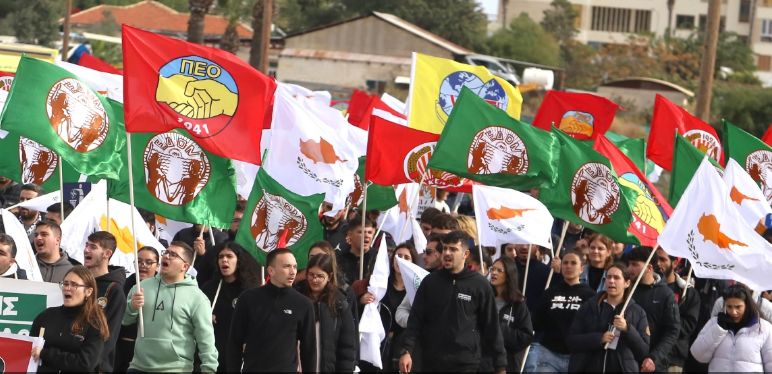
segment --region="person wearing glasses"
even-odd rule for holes
[[[137,337],[134,357],[129,366],[128,372],[191,372],[194,368],[194,354],[197,346],[201,364],[201,373],[215,373],[218,365],[218,355],[215,346],[211,307],[207,298],[199,289],[195,278],[187,273],[193,258],[193,249],[184,242],[173,241],[161,256],[161,271],[154,277],[145,279],[137,286],[133,287],[129,294],[129,300],[123,319],[123,325],[130,325],[138,322],[140,307],[143,314],[144,334]]]
[[[317,360],[315,364],[315,372],[353,372],[355,367],[357,337],[355,331],[353,318],[345,296],[338,287],[338,274],[334,266],[334,258],[327,254],[317,254],[310,258],[307,266],[306,279],[296,283],[295,288],[313,302],[316,319],[316,334]]]
[[[228,342],[232,317],[238,298],[242,291],[259,286],[261,282],[257,270],[248,260],[256,261],[238,243],[227,241],[212,248],[212,252],[216,255],[216,266],[213,278],[202,287],[202,291],[210,301],[215,340],[215,346],[218,352],[218,374],[227,372],[226,350]]]
[[[45,341],[43,346],[33,348],[31,354],[33,359],[41,365],[37,372],[97,372],[102,359],[105,342],[109,337],[109,331],[105,317],[97,303],[97,286],[94,277],[86,267],[79,265],[70,269],[64,276],[64,280],[59,283],[64,301],[62,306],[48,308],[35,318],[29,335],[38,337],[42,328],[46,328],[43,335]]]
[[[121,328],[116,346],[115,372],[126,372],[134,355],[134,348],[138,333],[138,324],[134,323],[130,325],[121,325]],[[138,249],[138,261],[140,281],[156,276],[158,270],[160,257],[158,251],[152,247],[146,246]],[[136,275],[132,274],[127,277],[123,287],[124,295],[128,296],[131,290],[136,284]]]

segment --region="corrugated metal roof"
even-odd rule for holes
[[[652,78],[644,77],[633,77],[631,78],[627,78],[619,79],[603,83],[599,86],[604,86],[613,87],[612,84],[615,83],[629,81],[643,81],[655,83],[667,86],[686,95],[686,96],[693,97],[695,96],[694,92],[686,89],[678,85],[662,80]]]
[[[398,57],[378,55],[333,51],[296,48],[284,48],[279,55],[282,57],[294,57],[311,58],[331,60],[337,60],[363,62],[406,65],[411,65],[413,58],[403,57]]]

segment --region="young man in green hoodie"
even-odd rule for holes
[[[142,307],[145,337],[138,336],[135,347],[135,355],[129,367],[129,372],[191,372],[194,367],[193,360],[196,346],[198,346],[202,373],[215,373],[218,365],[218,353],[216,349],[212,321],[212,314],[208,299],[199,289],[195,278],[186,274],[193,259],[193,249],[185,243],[176,241],[171,243],[161,258],[161,271],[154,278],[148,278],[141,282],[139,291],[136,285],[129,294],[129,301],[123,319],[123,325],[129,325],[138,322],[139,309]],[[145,296],[150,303],[145,304]]]

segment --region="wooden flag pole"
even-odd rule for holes
[[[365,224],[367,219],[366,217],[367,213],[366,206],[367,208],[367,181],[365,178],[363,185],[363,193],[362,212],[360,213],[361,219],[361,243],[359,259],[359,279],[363,279],[364,263],[365,246],[366,226]],[[375,237],[372,238],[375,240]]]
[[[564,221],[563,225],[560,239],[558,245],[557,253],[560,254],[568,226],[568,221]],[[552,269],[551,267],[548,279],[546,284],[545,289],[549,288],[554,271],[553,267]],[[554,261],[555,255],[555,251],[553,247],[552,254],[552,258]]]
[[[525,270],[524,279],[523,283],[522,290],[523,297],[525,297],[526,288],[530,262],[531,258],[532,244],[529,244],[528,255]],[[530,344],[526,349],[522,364],[521,365],[521,370],[519,371],[523,372],[527,356],[530,349]]]
[[[126,143],[128,158],[128,168],[131,215],[131,231],[134,239],[132,240],[134,255],[134,259],[136,282],[136,286],[139,291],[141,283],[139,272],[138,252],[136,236],[135,219],[134,183],[132,161],[131,135],[127,132],[127,143]],[[144,321],[142,308],[138,309],[139,315],[139,327],[140,337],[144,338]]]
[[[216,245],[215,244],[215,240],[212,227],[210,225],[209,227],[210,241],[212,246]]]
[[[690,263],[690,268],[687,276],[686,283],[681,297],[682,301],[686,296],[687,292],[690,282],[693,271],[693,268]]]
[[[644,264],[644,269],[640,272],[634,285],[630,292],[628,297],[624,304],[620,314],[624,319],[624,313],[626,309],[629,304],[629,302],[633,295],[645,272],[648,265],[656,252],[657,248],[659,248],[659,244],[657,243],[651,252],[648,258]],[[608,349],[609,343],[604,344],[604,349]],[[614,333],[617,331],[614,327],[611,332]]]
[[[64,213],[64,204],[63,171],[63,160],[61,156],[59,156],[59,167],[60,189],[60,218],[61,222],[63,222],[65,218]]]
[[[476,220],[475,218],[477,232],[477,236],[476,243],[478,247],[479,251],[480,261],[480,265],[483,270],[483,276],[485,276],[486,269],[485,266],[484,259],[483,261],[482,245],[480,241],[481,233],[481,220],[478,216]]]
[[[198,239],[203,238],[203,236],[206,226],[202,224],[202,227],[199,234]],[[191,266],[192,267],[197,257],[197,252],[194,248],[194,255],[192,263],[190,264]],[[211,234],[210,235],[211,237]]]
[[[222,284],[222,280],[221,278],[218,284],[218,288],[217,289],[213,300],[211,306],[212,311],[214,310],[216,303],[218,299]]]
[[[427,174],[429,170],[427,169],[422,175],[422,177],[418,187],[417,191],[412,200],[412,204],[408,205],[408,211],[406,215],[406,220],[400,235],[398,244],[402,243],[404,238],[405,233],[409,222],[410,217],[410,213],[417,202],[421,191],[421,186],[424,182]],[[404,187],[407,188],[407,186]]]

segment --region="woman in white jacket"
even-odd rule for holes
[[[727,289],[724,294],[725,305],[723,311],[709,321],[701,331],[691,348],[691,352],[695,359],[704,363],[709,363],[709,372],[759,372],[772,373],[772,324],[763,319],[748,287],[741,284],[735,284]]]

